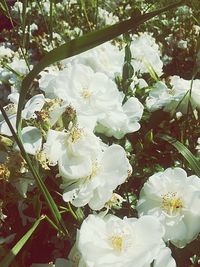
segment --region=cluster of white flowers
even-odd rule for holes
[[[77,233],[77,239],[68,259],[57,259],[56,263],[48,266],[95,267],[130,267],[134,266],[143,267],[175,267],[176,263],[165,243],[169,241],[178,247],[182,248],[195,239],[200,231],[200,182],[198,177],[194,175],[188,177],[185,171],[180,168],[171,168],[155,174],[145,183],[140,195],[136,208],[140,219],[126,217],[122,219],[116,216],[107,214],[109,210],[109,204],[117,200],[122,201],[122,197],[114,193],[118,186],[126,182],[132,171],[126,152],[123,147],[117,144],[106,145],[97,135],[103,134],[108,137],[119,139],[123,138],[126,134],[136,132],[141,128],[139,122],[142,116],[144,107],[137,98],[132,95],[126,98],[124,93],[118,89],[115,78],[121,74],[124,61],[124,51],[111,43],[106,43],[70,59],[62,61],[62,69],[50,68],[43,72],[39,81],[39,86],[44,94],[37,94],[28,100],[22,112],[23,127],[21,139],[26,152],[39,162],[44,169],[49,170],[53,165],[57,173],[56,178],[60,179],[60,187],[63,191],[63,200],[71,203],[76,207],[82,207],[88,204],[95,213],[88,216],[83,222]],[[177,109],[184,113],[187,107],[186,103],[190,100],[193,108],[199,108],[200,98],[199,88],[200,80],[188,81],[174,75],[170,80],[168,87],[164,82],[158,81],[152,88],[146,100],[146,106],[151,111],[163,108],[167,111]],[[145,34],[134,35],[130,47],[132,58],[131,63],[134,69],[133,86],[137,85],[141,88],[148,87],[146,81],[140,78],[143,73],[153,74],[157,78],[161,76],[163,64],[160,58],[159,48],[151,34]],[[16,132],[16,124],[17,106],[19,99],[17,76],[13,76],[8,72],[8,80],[13,86],[9,97],[10,103],[3,108]],[[33,179],[22,180],[29,171],[22,165],[20,172],[20,179],[13,184],[25,198],[29,186],[33,186]],[[26,61],[18,57],[7,63],[12,70],[22,76],[27,73]],[[0,135],[12,137],[11,131],[0,112]],[[0,53],[8,57],[13,56],[9,49],[1,49]],[[20,150],[15,142],[12,148],[16,153]],[[47,2],[43,1],[46,12],[49,12]],[[106,207],[106,211],[96,214],[96,212]],[[33,263],[32,267],[47,266]],[[16,4],[15,9],[20,7]],[[7,156],[5,162],[9,161]]]
[[[194,175],[187,177],[187,173],[182,168],[168,168],[162,172],[155,173],[144,185],[141,191],[137,207],[139,219],[125,217],[122,219],[113,215],[106,215],[102,213],[98,215],[89,215],[83,222],[80,229],[77,232],[77,237],[76,242],[69,255],[67,261],[59,258],[60,266],[83,267],[108,267],[115,266],[120,267],[127,266],[148,267],[152,266],[159,267],[176,267],[175,260],[172,258],[170,249],[165,245],[164,241],[170,241],[177,247],[184,247],[193,240],[194,240],[200,231],[199,221],[200,219],[200,178]],[[43,265],[32,265],[35,267]]]
[[[129,98],[124,104],[123,102],[125,95],[119,91],[114,81],[113,80],[116,73],[120,74],[123,62],[123,54],[117,48],[109,43],[106,44],[100,46],[72,59],[63,70],[54,74],[45,74],[39,81],[41,89],[45,92],[45,96],[49,98],[59,98],[69,102],[68,103],[76,110],[78,116],[84,117],[91,122],[90,128],[94,127],[96,132],[103,133],[108,136],[113,136],[117,138],[122,138],[127,133],[137,131],[140,127],[138,122],[141,118],[143,111],[143,107],[137,98],[133,97]]]
[[[47,160],[50,165],[54,165],[58,164],[59,174],[62,178],[63,182],[61,186],[64,190],[63,197],[65,201],[69,201],[76,206],[83,206],[88,203],[91,208],[99,210],[112,198],[113,191],[116,187],[124,182],[131,172],[131,167],[126,157],[124,149],[118,145],[106,146],[92,131],[99,132],[118,138],[122,138],[126,133],[136,131],[140,128],[139,121],[143,112],[143,106],[135,97],[131,97],[123,105],[124,94],[120,92],[113,80],[116,72],[120,72],[120,67],[122,64],[123,57],[121,53],[117,48],[110,44],[106,44],[97,48],[97,51],[91,50],[91,56],[85,57],[89,52],[84,53],[82,56],[72,59],[63,70],[56,73],[50,73],[43,75],[39,82],[41,89],[45,92],[45,96],[52,99],[58,98],[63,100],[63,105],[60,112],[61,116],[70,106],[71,112],[76,112],[76,122],[69,124],[67,131],[63,131],[49,130],[44,148]],[[106,69],[110,70],[109,76],[105,74]],[[115,68],[114,62],[121,61]],[[96,55],[96,62],[92,56],[92,55]],[[112,58],[115,59],[113,63]]]

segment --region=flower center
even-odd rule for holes
[[[90,91],[87,89],[83,89],[81,95],[84,99],[86,99],[90,98],[92,94],[91,91]]]
[[[178,213],[176,212],[180,212],[183,207],[183,202],[181,198],[177,196],[177,192],[169,192],[166,194],[162,195],[162,208],[167,214],[172,215]]]
[[[111,244],[114,250],[118,252],[121,252],[122,250],[123,243],[123,239],[122,236],[112,236],[110,237],[109,238],[110,242],[111,240]]]
[[[100,164],[99,166],[98,162],[94,162],[92,165],[92,169],[91,174],[86,177],[86,181],[90,181],[93,177],[97,175],[100,169]]]
[[[83,133],[82,129],[79,128],[75,126],[76,127],[74,127],[70,130],[69,139],[70,142],[74,143],[82,137]]]

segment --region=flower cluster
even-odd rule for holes
[[[43,264],[32,264],[31,267],[49,266],[62,267],[66,266],[73,267],[174,267],[179,265],[176,261],[174,251],[185,247],[197,238],[200,231],[200,181],[198,176],[194,175],[187,176],[186,170],[176,166],[182,166],[180,161],[163,143],[159,148],[159,130],[169,132],[179,120],[173,115],[177,112],[183,116],[187,115],[188,124],[183,126],[180,134],[174,131],[176,135],[190,145],[191,136],[187,133],[195,130],[195,145],[191,148],[199,154],[199,132],[189,120],[189,116],[195,117],[195,123],[199,125],[198,119],[200,104],[200,79],[184,79],[177,75],[172,76],[164,75],[164,67],[161,50],[152,34],[147,32],[124,36],[96,47],[46,68],[35,79],[29,92],[21,114],[21,131],[17,133],[27,155],[23,159],[19,144],[13,136],[13,131],[17,132],[16,120],[22,80],[33,67],[36,55],[31,50],[35,43],[41,43],[36,53],[48,51],[67,40],[80,35],[88,29],[92,30],[99,25],[108,25],[118,22],[122,13],[117,14],[117,4],[122,2],[121,8],[132,15],[131,5],[119,0],[109,4],[113,7],[112,14],[101,0],[98,7],[88,6],[84,1],[63,1],[54,3],[46,0],[42,0],[40,4],[33,1],[31,8],[18,0],[10,10],[16,22],[21,20],[24,13],[30,14],[40,5],[38,22],[30,20],[30,24],[19,29],[19,35],[29,35],[30,59],[22,49],[15,48],[8,42],[0,46],[0,86],[7,89],[6,103],[3,108],[14,130],[9,127],[2,113],[0,113],[0,181],[4,192],[17,192],[17,208],[22,225],[35,221],[34,216],[26,214],[27,209],[32,209],[36,215],[46,212],[46,203],[40,200],[40,193],[33,178],[34,174],[28,167],[31,162],[55,198],[55,203],[59,203],[59,212],[67,213],[67,228],[72,226],[71,237],[76,234],[76,240],[67,258],[55,251],[55,263]],[[61,32],[53,32],[54,11],[58,9],[61,15],[66,16],[67,9],[72,18],[69,23],[62,20],[58,23],[58,28],[64,28]],[[158,120],[159,124],[155,129],[154,111],[161,110],[169,113],[169,121]],[[51,17],[51,37],[47,33],[49,29],[42,30],[41,18],[43,14]],[[176,45],[182,52],[188,49],[189,41],[180,37]],[[87,26],[74,27],[74,17],[83,11],[80,24],[86,20]],[[3,202],[0,198],[0,225],[8,216],[4,215]],[[6,244],[14,238],[15,232],[0,241]],[[169,162],[164,162],[166,154],[171,156]],[[57,227],[51,219],[46,216],[51,225]],[[199,173],[195,158],[191,157]],[[60,241],[60,248],[66,240]],[[10,194],[9,202],[14,197]],[[63,229],[58,233],[64,235]],[[65,39],[63,32],[68,34]],[[165,40],[170,43],[170,38]],[[189,169],[189,174],[194,168]],[[96,15],[96,26],[94,21]]]

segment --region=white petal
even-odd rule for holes
[[[52,165],[56,165],[63,152],[64,149],[65,151],[65,139],[67,138],[67,134],[64,132],[60,132],[52,130],[49,130],[47,134],[47,140],[45,144],[44,145],[44,150],[47,158],[51,166]]]
[[[108,188],[112,188],[114,189],[119,185],[124,182],[130,173],[131,173],[132,169],[126,156],[125,150],[120,146],[118,145],[112,145],[104,152],[101,164],[102,164],[103,168],[104,175],[108,176],[107,177],[106,186],[108,186]]]
[[[4,120],[0,122],[0,134],[10,136],[12,136],[12,134],[9,127],[6,122],[5,120]],[[16,133],[16,115],[12,115],[8,117],[12,126]]]
[[[42,144],[42,135],[40,131],[40,130],[35,127],[29,126],[22,128],[22,142],[24,146],[25,150],[28,154],[34,155],[41,150]],[[17,146],[15,148],[19,149]]]
[[[176,263],[174,259],[172,258],[170,249],[166,247],[164,248],[162,248],[159,252],[158,256],[157,256],[153,266],[156,267],[176,267]]]
[[[24,110],[22,112],[22,118],[27,119],[31,119],[29,118],[35,117],[35,111],[40,111],[42,108],[45,102],[45,99],[43,94],[39,94],[34,96],[26,103]]]
[[[66,151],[66,153],[63,153],[58,162],[59,168],[59,174],[63,177],[69,179],[80,179],[80,178],[88,176],[91,172],[92,168],[92,163],[90,157],[86,156],[77,155],[73,156],[69,155]]]
[[[10,94],[9,93],[8,98],[12,103],[17,104],[18,104],[19,98],[19,93],[17,92],[15,92]]]

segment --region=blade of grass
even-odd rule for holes
[[[20,251],[32,235],[33,233],[37,228],[40,223],[45,217],[43,216],[41,216],[32,226],[24,235],[15,245],[9,252],[5,257],[0,263],[0,266],[5,267],[9,267],[11,263],[14,259],[15,257]]]
[[[111,40],[116,37],[131,30],[134,30],[141,24],[157,15],[158,15],[173,8],[177,7],[183,4],[183,0],[175,3],[155,11],[133,18],[99,30],[92,32],[80,37],[70,41],[53,50],[46,54],[43,58],[32,70],[25,78],[22,83],[21,92],[18,105],[17,120],[17,132],[20,133],[21,129],[21,113],[25,103],[27,93],[34,79],[44,68],[56,62],[80,53],[92,48],[105,42]]]
[[[62,218],[57,206],[49,192],[42,179],[38,172],[35,168],[29,156],[26,152],[23,145],[21,140],[19,139],[8,118],[6,113],[1,105],[0,104],[0,109],[5,120],[8,125],[11,132],[20,150],[22,155],[26,162],[37,184],[43,195],[56,223],[56,224],[59,228],[61,233],[68,234],[67,230],[62,220]]]
[[[175,147],[179,152],[185,158],[189,164],[189,165],[194,172],[195,172],[198,177],[200,177],[200,163],[196,158],[190,151],[187,147],[186,147],[180,142],[174,138],[171,137],[167,135],[158,135],[159,138],[166,141]]]
[[[32,235],[39,225],[41,221],[45,219],[50,225],[58,231],[60,230],[57,227],[51,220],[48,216],[44,215],[43,215],[37,220],[36,220],[32,226],[28,231],[15,245],[9,252],[5,257],[0,263],[0,266],[6,267],[10,266],[11,262],[13,261],[15,257],[20,251]]]
[[[92,28],[91,30],[91,25],[89,20],[86,8],[85,1],[83,0],[79,1],[81,2],[81,6],[83,10],[86,20],[90,30],[91,32]]]

